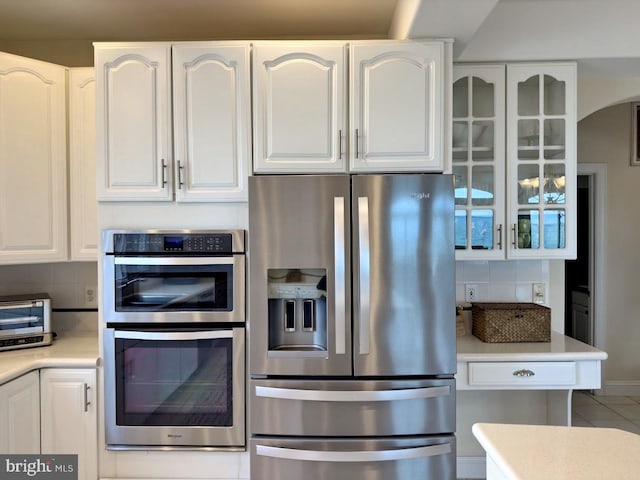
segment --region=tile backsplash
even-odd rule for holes
[[[534,283],[544,283],[548,292],[550,274],[549,261],[543,260],[518,260],[514,261],[456,261],[456,302],[465,302],[465,284],[472,284],[476,286],[476,301],[506,301],[529,302],[533,300],[532,292]]]
[[[98,315],[96,306],[85,301],[85,288],[94,288],[97,296],[98,277],[96,262],[61,262],[55,263],[9,265],[0,266],[0,296],[7,295],[37,293],[48,293],[52,300],[53,316],[52,320],[53,330],[57,332],[64,331],[90,331],[98,329]]]

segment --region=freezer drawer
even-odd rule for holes
[[[455,437],[451,436],[419,437],[392,439],[343,440],[327,439],[303,439],[256,437],[251,439],[251,480],[293,480],[310,479],[345,480],[410,480],[425,479],[454,480],[456,476]]]
[[[348,380],[251,380],[251,433],[269,435],[357,436],[417,435],[451,433],[455,431],[455,379],[421,380],[370,381]]]

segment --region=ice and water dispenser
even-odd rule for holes
[[[327,312],[326,269],[268,269],[268,311],[269,333],[268,345],[269,351],[278,351],[327,352]]]

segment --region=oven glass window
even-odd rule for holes
[[[232,392],[232,338],[195,340],[146,340],[116,339],[116,420],[118,425],[147,426],[231,426],[233,417]]]
[[[43,328],[44,316],[44,311],[43,307],[31,306],[15,306],[17,307],[0,308],[0,334],[4,331],[12,331],[18,329],[31,328],[38,327]]]
[[[125,312],[148,311],[233,311],[233,264],[201,265],[153,265],[115,264],[115,311]]]

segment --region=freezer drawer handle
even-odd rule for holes
[[[346,261],[345,253],[346,249],[345,238],[345,201],[344,197],[334,197],[334,246],[335,276],[334,280],[335,290],[335,354],[346,354],[346,287],[345,278]]]
[[[452,452],[451,444],[447,443],[435,445],[411,448],[406,448],[389,450],[369,451],[328,451],[306,450],[295,449],[260,445],[256,445],[256,451],[257,455],[285,459],[305,461],[328,462],[357,462],[390,461],[428,457],[448,454]]]
[[[359,226],[359,301],[360,305],[359,318],[359,355],[366,355],[370,353],[370,259],[369,218],[369,206],[368,197],[358,197],[358,204]]]
[[[443,386],[409,389],[386,390],[374,391],[325,391],[272,387],[256,386],[256,396],[278,399],[312,401],[355,402],[387,401],[421,399],[431,398],[450,395],[451,391],[448,385]]]

